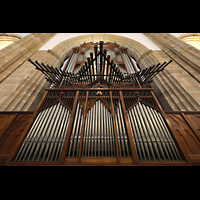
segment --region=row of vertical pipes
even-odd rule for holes
[[[59,161],[62,151],[69,122],[70,118],[70,111],[64,106],[60,102],[47,108],[39,113],[36,118],[30,129],[21,146],[15,159],[15,161]]]
[[[129,74],[134,73],[135,73],[134,67],[133,66],[127,54],[126,53],[122,53],[123,57],[127,67]]]
[[[129,122],[131,129],[133,140],[137,155],[139,161],[180,161],[181,157],[176,146],[174,141],[167,127],[161,114],[156,110],[140,102],[129,110],[128,117]]]
[[[180,161],[181,157],[174,141],[167,127],[161,114],[156,110],[140,102],[128,111],[128,118],[131,130],[133,140],[138,160],[141,161]],[[42,111],[38,114],[25,139],[22,144],[14,161],[59,161],[62,151],[63,145],[69,122],[70,116],[69,110],[60,103],[58,103]],[[99,99],[88,112],[86,116],[83,138],[82,153],[82,157],[116,157],[116,149],[115,136],[113,126],[113,119],[111,113],[103,104]],[[126,129],[122,111],[121,102],[119,104],[115,114],[115,119],[117,138],[116,137],[120,157],[124,157],[131,156],[129,142]],[[80,105],[78,102],[77,106],[72,130],[69,142],[68,157],[78,157],[80,145],[83,116],[82,110]]]
[[[86,119],[85,123],[83,140],[82,153],[82,157],[111,157],[116,156],[115,140],[114,137],[113,122],[111,114],[105,107],[101,102],[99,99],[88,112],[86,116]],[[77,157],[79,152],[78,153],[80,143],[79,139],[80,135],[80,133],[76,136],[74,133],[74,129],[80,130],[76,132],[82,131],[78,128],[82,126],[82,120],[78,119],[82,117],[82,113],[80,116],[80,109],[78,104],[76,112],[77,118],[77,120],[75,116],[75,120],[70,139],[68,154],[69,157]]]
[[[72,70],[73,68],[78,55],[78,53],[73,53],[73,54],[65,70],[67,72],[72,72]]]
[[[94,105],[88,112],[86,116],[86,120],[84,130],[83,142],[82,153],[82,157],[112,157],[116,156],[115,138],[114,134],[113,123],[113,119],[111,114],[99,99]],[[119,104],[118,108],[115,115],[115,119],[117,135],[117,141],[119,148],[119,157],[125,157],[130,156],[130,150],[129,143],[124,120],[122,112],[121,104]],[[77,108],[75,120],[73,128],[70,139],[68,154],[69,157],[77,157],[79,152],[80,138],[82,122],[82,115],[78,104]],[[75,128],[77,130],[75,136],[74,132]]]

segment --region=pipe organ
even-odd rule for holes
[[[51,84],[33,115],[32,122],[23,138],[13,154],[12,161],[16,163],[51,163],[71,165],[97,164],[101,163],[118,165],[122,164],[141,165],[147,162],[183,162],[185,158],[168,125],[165,118],[165,113],[159,103],[151,87],[150,83],[154,77],[168,65],[171,61],[156,65],[142,70],[138,70],[129,54],[127,49],[121,47],[115,43],[106,43],[102,42],[96,43],[85,43],[76,48],[74,48],[63,66],[58,69],[40,62],[28,60],[34,65],[36,69],[42,72]]]

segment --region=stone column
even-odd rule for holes
[[[194,47],[186,43],[172,35],[168,33],[144,33],[144,35],[148,37],[150,39],[158,46],[171,58],[182,68],[187,71],[190,75],[198,81],[200,81],[200,51]]]
[[[0,111],[27,111],[33,102],[38,93],[46,82],[43,75],[36,70],[35,70],[34,66],[30,64],[27,60],[30,58],[37,59],[39,56],[41,61],[45,61],[50,56],[46,51],[42,52],[37,50],[47,41],[55,35],[55,33],[32,33],[5,48],[0,51],[0,91],[1,95],[0,102]]]
[[[200,85],[200,51],[193,47],[185,43],[179,39],[170,34],[166,33],[144,33],[150,39],[158,46],[163,50],[161,51],[154,51],[154,56],[160,61],[169,60],[167,59],[172,59],[173,61],[169,66],[154,79],[154,83],[158,86],[164,95],[173,110],[190,111],[200,111],[200,89],[199,91]]]

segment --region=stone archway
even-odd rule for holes
[[[67,55],[71,49],[80,45],[84,43],[85,42],[97,42],[101,41],[108,42],[115,42],[121,46],[122,46],[129,49],[131,55],[133,56],[137,63],[142,68],[144,68],[153,64],[157,63],[158,61],[153,55],[153,51],[148,49],[147,47],[140,43],[132,39],[122,36],[111,34],[99,33],[95,34],[88,34],[75,37],[71,38],[60,43],[56,45],[53,49],[47,51],[49,53],[55,57],[56,58],[49,63],[55,67],[59,67],[64,61]]]

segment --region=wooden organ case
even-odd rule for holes
[[[37,70],[40,70],[51,84],[34,113],[27,113],[28,118],[27,122],[15,141],[14,149],[9,150],[9,156],[4,158],[7,165],[191,165],[193,160],[198,165],[199,143],[200,136],[198,127],[189,122],[192,118],[198,122],[199,118],[198,112],[193,116],[187,116],[188,113],[166,113],[162,108],[149,84],[154,77],[168,65],[171,61],[158,64],[142,70],[139,69],[132,58],[129,54],[127,49],[121,47],[115,43],[105,43],[101,41],[98,43],[85,43],[73,50],[60,69],[36,61],[28,60],[34,65]],[[176,123],[183,123],[186,121],[185,125],[190,129],[185,128],[193,138],[183,140],[180,131],[180,126]],[[0,150],[5,149],[8,142],[4,145],[6,141],[6,130],[8,134],[9,125],[8,124],[0,140],[2,143]],[[11,122],[10,126],[17,122],[14,121],[21,113],[10,117]],[[184,146],[188,140],[193,146],[193,150]]]

